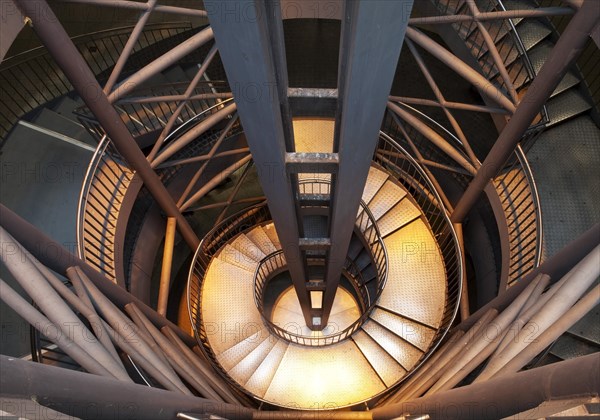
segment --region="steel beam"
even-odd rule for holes
[[[590,33],[597,24],[600,17],[600,8],[596,0],[587,0],[571,20],[545,63],[527,91],[515,112],[501,133],[472,181],[457,204],[451,218],[453,223],[462,222],[479,198],[481,194],[490,181],[499,173],[505,163],[512,154],[526,131],[532,122],[566,73],[582,52]]]
[[[282,21],[272,14],[276,9],[273,3],[256,0],[237,0],[225,2],[211,0],[204,2],[229,83],[232,88],[239,116],[258,171],[259,179],[267,200],[270,211],[280,239],[294,286],[308,326],[312,326],[309,295],[306,289],[306,271],[299,245],[300,230],[298,224],[293,222],[298,215],[291,179],[285,172],[285,154],[292,151],[285,146],[294,143],[289,137],[291,124],[286,108],[287,96],[281,93],[287,91],[287,83],[284,90],[278,84],[284,77],[284,58],[280,56],[284,50],[281,25]],[[252,13],[251,19],[242,13]]]
[[[76,266],[80,267],[90,279],[113,303],[122,308],[127,304],[133,302],[138,306],[155,325],[162,327],[167,326],[177,333],[182,340],[189,346],[193,346],[197,344],[196,340],[165,318],[161,316],[134,296],[121,287],[110,281],[85,262],[46,235],[37,228],[0,203],[0,225],[28,251],[45,266],[58,273],[65,273],[69,267]]]
[[[363,191],[379,136],[379,130],[384,114],[413,4],[413,0],[391,1],[345,2],[343,26],[338,74],[338,106],[334,139],[334,152],[338,153],[339,162],[337,175],[333,177],[330,225],[331,248],[328,254],[325,279],[326,285],[323,302],[321,325],[326,326],[337,289]]]
[[[465,331],[477,322],[485,313],[491,309],[503,310],[535,279],[538,274],[543,273],[548,275],[555,281],[559,280],[600,243],[600,224],[596,224],[591,228],[566,246],[553,256],[519,280],[516,284],[475,312],[466,320],[457,325],[453,330],[461,330]]]
[[[128,383],[76,371],[26,361],[21,359],[0,355],[0,387],[6,395],[22,397],[29,399],[34,398],[38,403],[77,418],[95,419],[118,418],[161,419],[175,419],[179,411],[191,411],[208,415],[216,415],[229,419],[252,419],[252,410],[238,405],[217,402],[202,398],[177,393],[157,388]]]
[[[385,406],[372,410],[373,419],[384,420],[399,418],[405,413],[413,416],[426,415],[431,419],[459,418],[464,419],[494,419],[505,418],[538,406],[546,401],[587,396],[597,396],[600,392],[600,377],[597,373],[600,369],[600,358],[596,353],[581,357],[514,374],[504,376],[481,383],[473,384],[405,402]]]
[[[100,6],[107,7],[128,9],[133,10],[146,11],[150,9],[150,5],[148,3],[125,0],[58,0],[67,3],[76,3],[87,4],[95,6]],[[164,5],[156,5],[153,9],[157,12],[182,15],[188,18],[192,17],[206,17],[207,12],[203,10]]]
[[[135,170],[159,205],[168,216],[176,218],[179,231],[184,239],[192,249],[196,249],[199,243],[198,238],[187,221],[180,212],[172,198],[158,176],[153,170],[118,114],[108,100],[101,87],[96,80],[94,75],[45,0],[15,0],[15,3],[22,13],[32,19],[33,29],[86,104],[96,117],[118,151]]]

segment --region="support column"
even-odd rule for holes
[[[451,217],[453,223],[461,223],[479,198],[486,186],[500,171],[513,152],[533,120],[569,69],[580,55],[591,32],[600,18],[600,6],[596,0],[586,0],[574,16],[558,41],[547,60],[534,80],[506,126],[500,134],[475,177],[471,182],[455,207]]]
[[[285,255],[289,271],[302,308],[306,324],[312,328],[306,270],[299,246],[300,233],[297,208],[291,177],[286,173],[285,162],[286,152],[292,152],[293,141],[287,94],[287,77],[283,67],[285,63],[282,22],[279,16],[280,12],[278,2],[258,0],[234,0],[225,2],[208,0],[205,5],[228,80],[233,92],[241,122],[258,171],[259,178]]]
[[[600,367],[600,358],[597,353],[518,373],[504,376],[484,382],[469,385],[401,403],[388,405],[372,410],[373,419],[384,420],[399,418],[405,413],[413,416],[426,415],[431,419],[463,418],[468,419],[492,419],[505,418],[536,407],[546,401],[591,396],[597,396],[600,391],[600,376],[596,375]]]
[[[33,398],[43,406],[47,406],[73,417],[91,419],[122,418],[171,419],[178,418],[178,413],[188,411],[209,415],[215,415],[234,420],[252,419],[253,410],[242,406],[218,402],[204,398],[182,394],[158,388],[130,383],[126,383],[92,374],[30,362],[21,359],[0,355],[0,386],[7,395],[29,399]]]
[[[413,4],[413,0],[351,1],[345,3],[338,75],[338,106],[334,142],[334,152],[338,153],[339,168],[332,178],[332,196],[330,214],[330,244],[325,279],[326,283],[322,311],[322,325],[326,325],[338,286],[343,265],[346,257],[360,202],[375,149],[379,139],[379,132]]]
[[[178,228],[182,236],[189,246],[195,250],[199,244],[199,239],[178,209],[173,199],[157,175],[153,170],[118,114],[112,106],[94,76],[45,0],[14,0],[21,13],[31,19],[33,29],[41,41],[89,108],[96,117],[118,151],[140,176],[146,186],[163,211],[170,217],[176,218]]]
[[[65,273],[69,267],[79,266],[105,296],[121,309],[129,303],[135,303],[154,324],[160,328],[167,326],[173,330],[190,347],[197,345],[197,341],[185,332],[121,287],[110,281],[97,271],[61,245],[50,238],[34,226],[0,203],[0,225],[19,243],[45,266],[58,273]],[[17,252],[16,250],[6,248],[2,252]]]

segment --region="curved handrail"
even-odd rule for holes
[[[72,86],[66,79],[57,65],[44,47],[39,47],[4,59],[0,66],[0,79],[14,94],[1,95],[0,100],[9,112],[4,115],[6,121],[0,121],[0,141],[8,134],[15,123],[30,111],[73,90]],[[129,26],[119,28],[100,31],[75,37],[73,41],[96,76],[100,76],[104,71],[115,63],[128,37],[134,27]],[[170,39],[176,40],[176,36],[192,29],[190,22],[172,22],[168,23],[149,23],[142,33],[138,45],[146,46]],[[154,47],[153,53],[159,56],[173,47],[167,42]]]
[[[330,335],[319,337],[307,336],[290,332],[268,319],[264,314],[264,287],[273,273],[284,269],[287,264],[282,249],[270,254],[261,260],[255,274],[255,280],[254,295],[255,303],[264,322],[273,333],[284,340],[297,344],[308,346],[320,347],[337,343],[351,336],[366,321],[375,305],[375,302],[367,308],[359,318],[341,331]],[[348,278],[359,285],[360,279],[353,278],[349,271],[353,263],[350,259],[346,259],[344,266],[345,273],[349,274]],[[366,288],[362,286],[359,286],[362,291]]]
[[[421,210],[437,242],[441,252],[447,279],[446,298],[446,304],[440,325],[429,349],[424,353],[413,372],[435,351],[450,328],[458,312],[462,287],[464,272],[462,261],[462,253],[458,238],[443,202],[432,181],[417,161],[387,133],[380,131],[380,141],[376,151],[374,160],[395,177],[409,192]]]
[[[80,257],[91,263],[114,282],[118,281],[115,264],[116,259],[114,255],[108,255],[115,247],[113,231],[117,227],[109,220],[111,215],[116,215],[119,211],[119,206],[124,195],[123,187],[125,183],[129,183],[133,177],[133,170],[124,166],[120,155],[113,146],[109,138],[105,134],[99,143],[89,164],[81,189],[78,206],[77,223],[78,253]],[[208,115],[223,104],[221,103],[206,109],[187,120],[170,133],[165,139],[163,144],[169,143],[201,122]],[[202,138],[198,147],[205,147],[216,142],[218,136],[214,135]],[[165,183],[172,174],[172,169],[164,169],[158,168],[157,171]],[[111,223],[110,229],[97,229],[100,223]],[[104,213],[106,222],[102,222],[102,218],[96,217],[96,213]],[[112,205],[106,206],[106,201]]]
[[[114,282],[122,281],[124,279],[118,279],[116,263],[119,259],[115,254],[115,235],[119,210],[126,191],[134,175],[132,170],[123,165],[119,155],[108,138],[104,136],[98,145],[88,166],[79,197],[76,224],[78,245],[77,250],[78,256],[95,267],[108,278]]]
[[[494,180],[494,186],[498,195],[506,221],[505,238],[508,244],[509,264],[506,272],[503,276],[500,288],[502,290],[513,285],[517,280],[540,264],[542,253],[543,231],[541,207],[536,183],[528,161],[520,144],[516,149],[510,162],[505,167],[501,175]]]
[[[269,254],[260,261],[255,271],[254,280],[254,298],[256,306],[264,321],[274,334],[293,343],[310,346],[322,346],[334,344],[349,337],[366,321],[377,302],[386,284],[388,271],[387,252],[374,217],[365,202],[361,200],[359,214],[356,220],[355,227],[359,229],[370,249],[377,272],[376,279],[376,295],[371,299],[368,291],[359,270],[355,267],[353,261],[347,258],[343,268],[349,279],[354,282],[361,294],[362,303],[365,309],[360,317],[342,331],[323,337],[315,337],[292,333],[278,326],[264,315],[264,299],[265,287],[272,275],[287,266],[282,250]],[[323,191],[322,185],[326,185],[326,190],[329,191],[329,181],[325,179],[303,179],[300,183],[306,186],[312,184],[319,185],[318,191]]]
[[[512,19],[506,19],[510,28],[510,33],[516,45],[525,68],[528,75],[529,80],[532,80],[536,77],[536,73],[528,53]],[[549,118],[546,103],[542,107],[541,112],[542,118],[540,122],[528,128],[530,130],[534,130],[538,128],[542,128],[549,122]],[[503,0],[495,0],[502,11],[508,11],[503,2]]]

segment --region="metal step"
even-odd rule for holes
[[[258,265],[258,263],[246,255],[242,253],[227,243],[222,250],[219,255],[219,259],[233,265],[248,271],[254,274],[255,271]]]
[[[363,201],[368,204],[375,195],[386,181],[388,178],[388,174],[374,167],[370,167],[368,176],[362,196]]]
[[[224,369],[230,372],[250,354],[266,340],[268,341],[271,335],[267,329],[264,327],[250,335],[224,351],[217,355],[219,362]]]
[[[269,238],[274,247],[278,250],[281,249],[281,245],[278,236],[277,232],[273,223],[263,226],[263,229],[266,234]]]
[[[268,236],[261,226],[258,226],[245,234],[250,240],[256,244],[261,251],[266,255],[276,252],[277,250]]]
[[[231,246],[238,251],[245,255],[253,261],[258,262],[262,260],[266,256],[255,243],[251,240],[244,234],[240,234],[231,242]]]
[[[271,382],[279,367],[280,363],[284,356],[289,344],[286,341],[278,340],[267,355],[264,358],[261,364],[257,367],[255,371],[245,384],[246,389],[255,395],[262,398],[265,394]]]
[[[401,314],[419,322],[429,325],[435,328],[439,327],[444,311],[446,296],[446,277],[444,267],[438,246],[429,228],[422,220],[418,219],[384,239],[388,254],[388,281],[379,301],[379,305],[396,313]],[[421,280],[416,283],[414,279]]]
[[[330,314],[329,322],[327,326],[323,331],[324,335],[328,335],[342,331],[348,327],[358,319],[361,315],[361,314],[357,305],[355,305],[348,309],[339,311],[335,313]]]
[[[565,121],[583,113],[591,109],[593,106],[585,96],[577,89],[570,89],[550,99],[547,103],[548,114],[550,122],[547,127],[549,127]]]
[[[394,384],[406,375],[407,371],[364,331],[360,328],[352,337],[352,339],[386,386],[389,387]]]
[[[584,316],[568,330],[570,334],[580,337],[591,343],[596,343],[600,348],[600,321],[600,307],[598,305]]]
[[[347,255],[351,260],[355,260],[357,258],[361,251],[364,247],[362,242],[357,237],[353,235],[350,244],[349,249]]]
[[[406,196],[407,192],[395,183],[388,180],[383,185],[368,204],[369,209],[377,221],[390,209]]]
[[[552,33],[552,29],[545,24],[537,20],[527,19],[522,22],[518,28],[518,32],[526,51],[529,51],[548,37]],[[505,38],[498,47],[499,53],[503,60],[504,64],[508,69],[517,59],[520,55],[520,52],[512,38]],[[492,60],[491,56],[482,54],[479,60],[485,60],[484,66],[492,66]],[[494,77],[498,74],[496,70],[492,75]]]
[[[554,46],[552,42],[545,40],[530,51],[528,55],[535,73],[538,73],[547,59]],[[581,81],[574,70],[569,70],[561,81],[551,96],[555,96],[576,85]]]
[[[201,315],[208,334],[207,338],[214,352],[218,355],[261,330],[263,325],[261,317],[252,298],[254,292],[253,277],[252,273],[216,258],[211,262],[202,285],[202,298]]]
[[[381,235],[385,237],[401,228],[421,216],[421,211],[412,202],[408,197],[406,197],[397,204],[380,219],[378,221],[377,225]]]
[[[96,148],[97,142],[85,128],[78,122],[72,119],[67,118],[56,112],[46,108],[44,108],[33,120],[32,122],[37,125],[79,141],[90,145]]]
[[[350,339],[333,345],[319,348],[310,348],[293,344],[289,345],[281,362],[264,397],[268,401],[288,406],[293,402],[294,406],[312,408],[341,407],[362,401],[384,390],[385,386],[354,343]]]
[[[370,318],[374,320],[405,340],[417,347],[424,352],[428,350],[437,331],[436,330],[413,321],[399,315],[376,307],[370,314]]]
[[[559,337],[550,350],[550,354],[564,360],[570,359],[598,352],[599,350],[598,346],[592,345],[582,340],[564,333],[561,337]]]
[[[368,320],[363,326],[362,329],[405,369],[409,371],[415,366],[420,359],[423,353],[400,337],[372,320]]]
[[[248,380],[249,380],[265,358],[279,340],[274,336],[268,333],[266,333],[262,342],[250,352],[232,369],[227,373],[239,383],[245,385]]]
[[[331,119],[318,119],[312,118],[308,119],[298,118],[293,120],[293,125],[295,148],[296,152],[305,153],[333,153],[333,142],[335,121]]]

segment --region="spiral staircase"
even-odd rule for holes
[[[543,164],[530,157],[545,156],[569,130],[588,136],[574,146],[573,154],[587,154],[592,163],[581,166],[580,173],[593,178],[598,134],[598,48],[589,38],[581,60],[568,69],[462,225],[451,218],[454,209],[515,114],[581,3],[522,0],[431,0],[415,6],[383,115],[356,212],[351,221],[348,246],[325,326],[320,324],[333,245],[332,212],[349,191],[339,188],[342,171],[339,126],[344,117],[334,114],[345,94],[335,85],[339,63],[327,59],[344,46],[344,35],[331,47],[330,32],[340,31],[341,9],[321,10],[330,19],[290,19],[290,5],[282,5],[282,34],[270,27],[271,59],[279,76],[281,58],[305,64],[287,68],[289,84],[285,96],[283,133],[292,133],[293,149],[286,144],[290,170],[271,173],[268,148],[260,149],[247,115],[256,101],[235,84],[227,49],[217,52],[225,20],[206,27],[205,15],[177,4],[159,6],[201,18],[202,24],[154,23],[139,27],[137,43],[124,65],[119,54],[133,28],[104,31],[72,39],[99,84],[110,87],[105,96],[182,217],[176,223],[139,164],[134,164],[85,95],[70,86],[70,77],[44,48],[13,56],[0,65],[2,149],[7,186],[20,159],[32,152],[43,169],[64,161],[88,171],[73,172],[67,182],[19,173],[23,186],[2,194],[2,242],[21,250],[41,275],[82,322],[83,334],[93,334],[118,365],[108,367],[113,382],[124,370],[129,381],[161,392],[135,416],[253,418],[314,415],[311,410],[334,410],[325,415],[342,418],[447,418],[446,392],[465,391],[473,400],[478,384],[492,386],[508,374],[549,373],[557,365],[583,372],[578,360],[596,361],[599,343],[594,265],[596,240],[574,245],[581,253],[569,266],[587,273],[586,286],[561,314],[589,305],[540,350],[512,372],[492,372],[514,326],[521,335],[535,319],[535,299],[553,304],[574,271],[554,268],[552,256],[568,241],[552,231],[557,220],[542,211],[561,201],[565,185],[556,187],[556,198],[546,194]],[[29,292],[40,320],[59,325],[59,318],[33,297],[15,260],[3,249],[3,300],[32,326],[30,359],[55,368],[94,373],[101,378],[105,371],[71,349],[77,346],[94,353],[64,330],[72,345],[39,330],[11,295],[17,283]],[[545,419],[564,411],[590,417],[598,407],[596,381],[577,383],[586,391],[559,394],[560,404],[548,404],[549,394],[534,404]],[[11,212],[26,207],[25,218],[63,243],[77,241],[75,256],[68,260],[36,250],[32,244],[48,241]],[[285,201],[288,193],[273,194],[266,172],[274,184],[289,176],[295,214],[286,214],[287,224],[300,226],[299,243],[292,244],[275,201]],[[76,417],[88,417],[49,386],[41,385],[36,403]],[[30,405],[12,373],[2,383],[2,394],[8,396],[1,408]],[[48,221],[41,209],[31,208],[32,197],[48,197],[57,215],[69,215],[75,223]],[[502,404],[502,417],[535,408],[508,400]],[[293,255],[301,255],[307,289],[299,289]],[[98,402],[121,398],[98,381]],[[200,240],[193,248],[181,228],[183,220]],[[104,343],[91,315],[100,318],[111,339]],[[60,383],[80,377],[48,371]],[[495,413],[471,416],[462,411],[458,418],[498,418]],[[501,13],[506,18],[472,19],[473,15]],[[134,398],[137,391],[123,388],[122,398]],[[483,335],[492,343],[475,351]],[[494,393],[488,390],[481,401],[494,401]],[[187,47],[168,63],[161,59]],[[323,43],[303,44],[312,35]],[[34,379],[37,371],[18,365]],[[571,162],[556,162],[565,173]],[[431,63],[439,60],[455,72]],[[461,64],[445,62],[450,54]],[[431,23],[448,17],[446,25]],[[102,419],[106,412],[88,415]],[[158,415],[157,406],[169,407]]]

